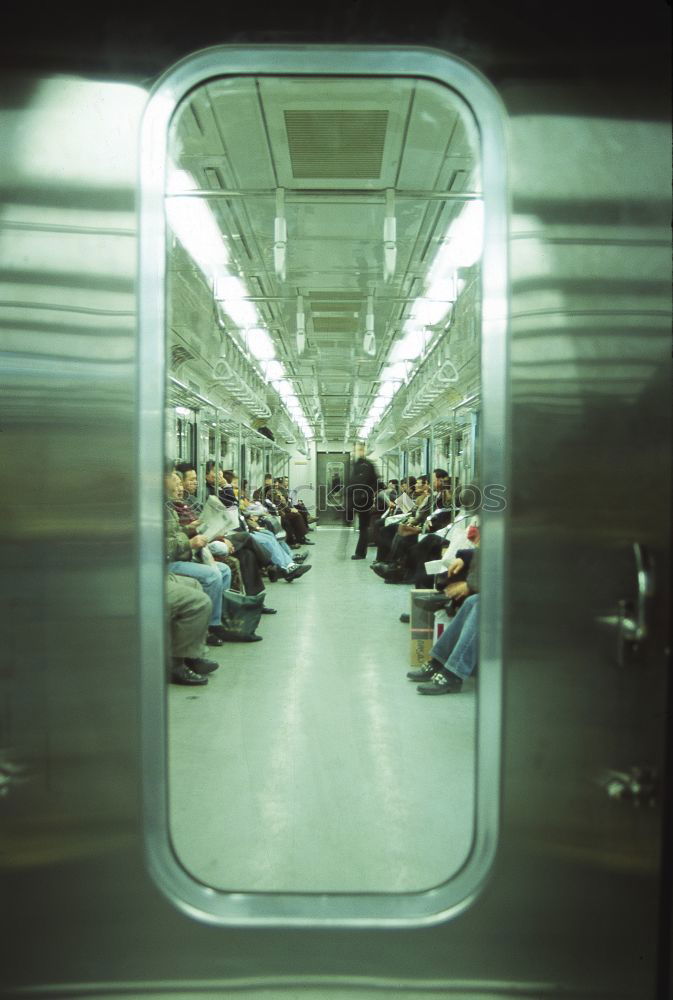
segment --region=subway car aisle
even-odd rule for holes
[[[267,603],[279,614],[261,618],[262,643],[226,645],[208,652],[222,664],[204,688],[169,687],[170,822],[174,845],[181,862],[195,877],[217,888],[256,891],[410,891],[431,887],[458,870],[467,855],[473,832],[475,696],[473,681],[458,695],[424,699],[405,675],[409,667],[410,627],[399,622],[400,612],[409,608],[409,587],[384,584],[369,568],[374,548],[365,561],[350,561],[357,535],[349,528],[321,528],[312,534],[311,572],[292,584],[279,582],[267,588]]]

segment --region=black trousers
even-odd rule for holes
[[[368,530],[372,512],[367,510],[366,512],[358,512],[359,534],[355,555],[360,556],[366,556],[368,543]]]
[[[386,526],[382,523],[383,519],[378,522],[377,533],[378,533],[377,542],[377,561],[388,561],[390,558],[392,545],[396,535],[398,526],[396,523]]]
[[[267,564],[267,557],[264,551],[249,533],[241,531],[231,533],[227,536],[233,543],[235,547],[234,554],[239,561],[242,579],[247,595],[256,595],[262,592],[265,588],[260,569]]]
[[[433,587],[434,581],[434,575],[426,575],[424,562],[440,558],[442,549],[446,543],[443,538],[438,538],[430,534],[427,537],[420,539],[415,549],[410,552],[410,557],[414,578],[414,585],[416,589],[428,589]]]

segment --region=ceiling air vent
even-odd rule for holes
[[[313,315],[313,327],[315,334],[357,333],[359,329],[358,318],[350,316],[317,316]]]
[[[388,120],[388,110],[366,110],[356,111],[334,110],[285,110],[284,116],[293,175],[295,179],[306,178],[338,178],[342,179],[379,178],[381,174],[382,159]]]

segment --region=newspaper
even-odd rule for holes
[[[413,500],[405,493],[403,493],[396,499],[396,505],[402,508],[403,513],[408,513],[416,508]]]
[[[239,528],[239,515],[237,507],[225,507],[216,496],[209,496],[199,517],[199,534],[203,536],[210,542]]]
[[[441,560],[433,560],[424,563],[425,572],[429,575],[432,575],[446,572],[448,566]]]

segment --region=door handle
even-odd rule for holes
[[[648,552],[645,546],[639,543],[633,543],[633,549],[636,563],[637,591],[635,618],[629,616],[629,601],[619,601],[619,608],[620,614],[619,631],[622,642],[636,645],[648,637],[649,631],[648,623],[650,600],[654,593],[654,577]]]
[[[628,654],[637,651],[639,644],[647,638],[650,630],[649,621],[651,601],[655,591],[655,582],[651,559],[647,547],[637,542],[632,545],[636,566],[636,604],[630,599],[623,599],[618,602],[618,614],[599,618],[600,623],[617,626],[617,660],[620,667],[625,666]]]
[[[638,767],[634,766],[625,771],[607,770],[602,773],[596,781],[604,788],[609,798],[614,800],[629,802],[635,807],[646,806],[653,807],[658,804],[659,796],[659,780],[656,770],[651,767]]]

